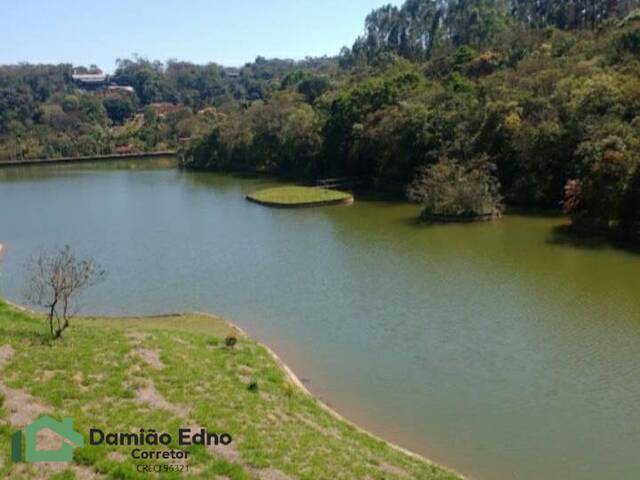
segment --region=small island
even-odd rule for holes
[[[494,220],[500,217],[503,209],[498,182],[493,173],[495,167],[484,158],[480,158],[471,161],[466,164],[461,164],[450,159],[444,159],[433,165],[419,169],[413,183],[408,186],[407,195],[410,199],[422,205],[421,220],[432,223],[462,223]]]
[[[354,198],[352,194],[340,191],[316,187],[290,186],[285,186],[261,190],[250,194],[245,198],[252,202],[267,206],[281,208],[296,208],[313,207],[333,205],[348,205],[354,203]]]

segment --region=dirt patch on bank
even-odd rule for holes
[[[39,400],[22,390],[14,389],[8,387],[0,382],[0,392],[4,397],[4,407],[7,411],[7,419],[10,424],[18,428],[22,428],[31,423],[48,410],[46,406]]]
[[[158,391],[152,379],[148,378],[143,378],[143,384],[135,389],[135,393],[137,401],[155,408],[164,410],[179,418],[187,418],[191,410],[190,407],[171,403]],[[161,370],[167,366],[161,361],[159,351],[146,348],[141,343],[151,335],[144,332],[128,332],[126,336],[130,339],[133,349],[131,355],[136,356],[142,360],[153,369]],[[142,373],[139,366],[132,366],[129,373],[139,375]]]
[[[215,456],[220,457],[227,461],[234,463],[238,463],[242,464],[244,463],[240,454],[233,445],[211,445],[207,447],[207,450]]]
[[[10,388],[0,379],[0,393],[4,398],[3,405],[7,412],[7,421],[15,427],[22,428],[33,421],[42,414],[48,410],[44,403],[22,390]],[[11,345],[2,345],[0,348],[0,369],[3,369],[9,362],[15,352]]]
[[[386,463],[381,463],[380,468],[384,473],[393,475],[402,478],[406,478],[408,479],[412,477],[403,469],[399,467]]]
[[[22,390],[10,388],[3,383],[0,376],[0,392],[4,398],[3,406],[7,413],[7,421],[14,427],[21,429],[35,420],[50,409],[45,403]],[[79,465],[56,462],[46,462],[34,464],[16,464],[9,473],[12,478],[31,478],[37,480],[45,480],[56,474],[69,470],[73,472],[76,479],[81,480],[96,480],[104,477],[88,467]],[[36,443],[39,450],[55,450],[61,447],[63,442],[62,438],[48,429],[44,429],[37,434]],[[12,345],[0,345],[0,371],[7,365],[15,353]]]
[[[144,348],[137,348],[136,352],[139,357],[151,367],[157,370],[161,370],[165,368],[165,364],[161,361],[159,353],[155,350],[148,349]]]
[[[165,410],[177,417],[182,418],[186,418],[190,412],[190,408],[186,406],[173,404],[166,400],[161,393],[157,390],[153,381],[147,379],[144,385],[136,389],[136,399],[140,402],[148,405],[154,408]]]
[[[133,353],[145,362],[149,366],[156,370],[161,370],[167,366],[161,361],[159,352],[156,350],[143,347],[143,342],[150,337],[150,334],[143,332],[133,331],[135,332],[127,332],[126,335],[134,349]]]
[[[124,462],[128,458],[125,454],[121,452],[113,451],[108,454],[107,457],[110,460],[120,463]]]
[[[150,334],[146,332],[143,332],[136,331],[132,332],[128,332],[124,335],[130,339],[135,341],[133,342],[140,342],[144,340],[150,336]]]
[[[12,346],[10,345],[1,345],[0,348],[0,369],[3,369],[5,366],[13,356],[15,352]]]

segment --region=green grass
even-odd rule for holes
[[[351,194],[335,190],[312,187],[290,186],[271,188],[252,193],[248,197],[252,200],[265,203],[286,206],[300,206],[317,204],[321,204],[327,202],[336,202],[347,201],[353,198]]]
[[[48,342],[43,318],[19,311],[0,301],[0,346],[11,345],[15,352],[0,374],[0,379],[8,388],[23,390],[45,405],[47,413],[55,417],[71,416],[77,431],[86,434],[91,427],[118,432],[135,431],[140,428],[154,428],[158,431],[176,432],[181,426],[200,425],[214,431],[232,433],[235,457],[221,456],[202,447],[188,447],[191,454],[189,478],[266,479],[270,478],[329,479],[455,479],[454,474],[403,453],[337,419],[321,408],[317,402],[294,386],[265,348],[255,341],[241,336],[234,351],[224,347],[224,338],[233,328],[222,319],[201,315],[151,318],[113,319],[89,318],[75,320],[62,341]],[[74,451],[74,462],[109,478],[128,479],[149,478],[149,474],[136,472],[136,464],[126,447],[85,446]],[[12,465],[9,460],[10,436],[16,426],[7,425],[6,399],[0,402],[0,478],[32,478],[41,473],[35,465]],[[141,402],[136,396],[136,388],[151,382],[168,403],[188,409],[182,418],[168,410]],[[138,352],[140,348],[155,352],[164,366],[160,369],[142,358]],[[75,478],[71,468],[56,474],[56,478]],[[186,478],[184,473],[161,474],[161,478]],[[257,382],[257,392],[248,388],[250,382]],[[276,470],[284,477],[273,476]]]

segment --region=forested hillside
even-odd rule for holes
[[[0,66],[0,160],[109,154],[116,153],[122,146],[134,151],[173,149],[210,130],[218,112],[235,111],[246,107],[251,102],[267,98],[277,89],[288,74],[298,75],[310,69],[330,73],[337,62],[330,59],[311,59],[307,61],[268,60],[258,57],[255,62],[238,69],[226,69],[216,64],[200,65],[172,60],[165,63],[138,58],[117,60],[117,68],[111,78],[112,85],[132,87],[133,92],[115,88],[104,88],[89,91],[77,85],[72,78],[73,71],[84,73],[96,70],[95,65],[88,68],[69,65],[33,65],[25,64]]]
[[[127,143],[140,150],[180,147],[185,167],[268,172],[303,180],[337,176],[358,177],[369,189],[421,199],[420,186],[437,184],[441,180],[461,184],[478,183],[464,192],[508,205],[563,209],[573,217],[575,225],[593,230],[611,230],[640,238],[640,17],[639,0],[408,0],[400,7],[384,6],[366,17],[364,34],[335,58],[309,59],[302,62],[260,59],[237,70],[172,61],[165,64],[138,59],[120,61],[112,79],[119,84],[133,86],[135,94],[78,92],[70,80],[71,66],[10,66],[0,68],[0,157],[54,156],[112,151]],[[173,105],[169,112],[158,114],[158,102]]]
[[[285,86],[261,102],[253,102],[247,109],[220,118],[213,131],[186,151],[186,165],[201,168],[250,169],[300,177],[356,176],[364,179],[371,188],[401,193],[409,183],[429,185],[442,178],[462,183],[481,178],[485,184],[479,195],[491,191],[496,183],[507,205],[564,209],[573,216],[575,225],[592,230],[618,230],[637,238],[640,215],[640,16],[633,1],[590,1],[408,0],[400,9],[389,5],[371,13],[365,21],[365,34],[339,56],[340,69],[334,76],[313,76]]]

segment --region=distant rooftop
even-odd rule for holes
[[[72,74],[72,79],[77,85],[80,88],[88,90],[100,90],[105,88],[109,91],[125,91],[129,93],[134,93],[134,88],[127,85],[120,85],[110,82],[110,76],[99,70],[93,70],[88,72],[81,68],[80,71],[74,70]]]
[[[107,90],[112,91],[125,91],[130,93],[134,93],[135,91],[134,87],[130,86],[126,86],[120,85],[110,84],[112,85],[107,86]]]
[[[227,76],[232,77],[239,77],[240,75],[240,70],[239,68],[231,67],[226,67],[228,68],[224,68],[224,71]]]
[[[85,83],[103,83],[107,81],[108,75],[101,72],[97,73],[75,73],[75,71],[72,75],[72,79],[75,81]]]

